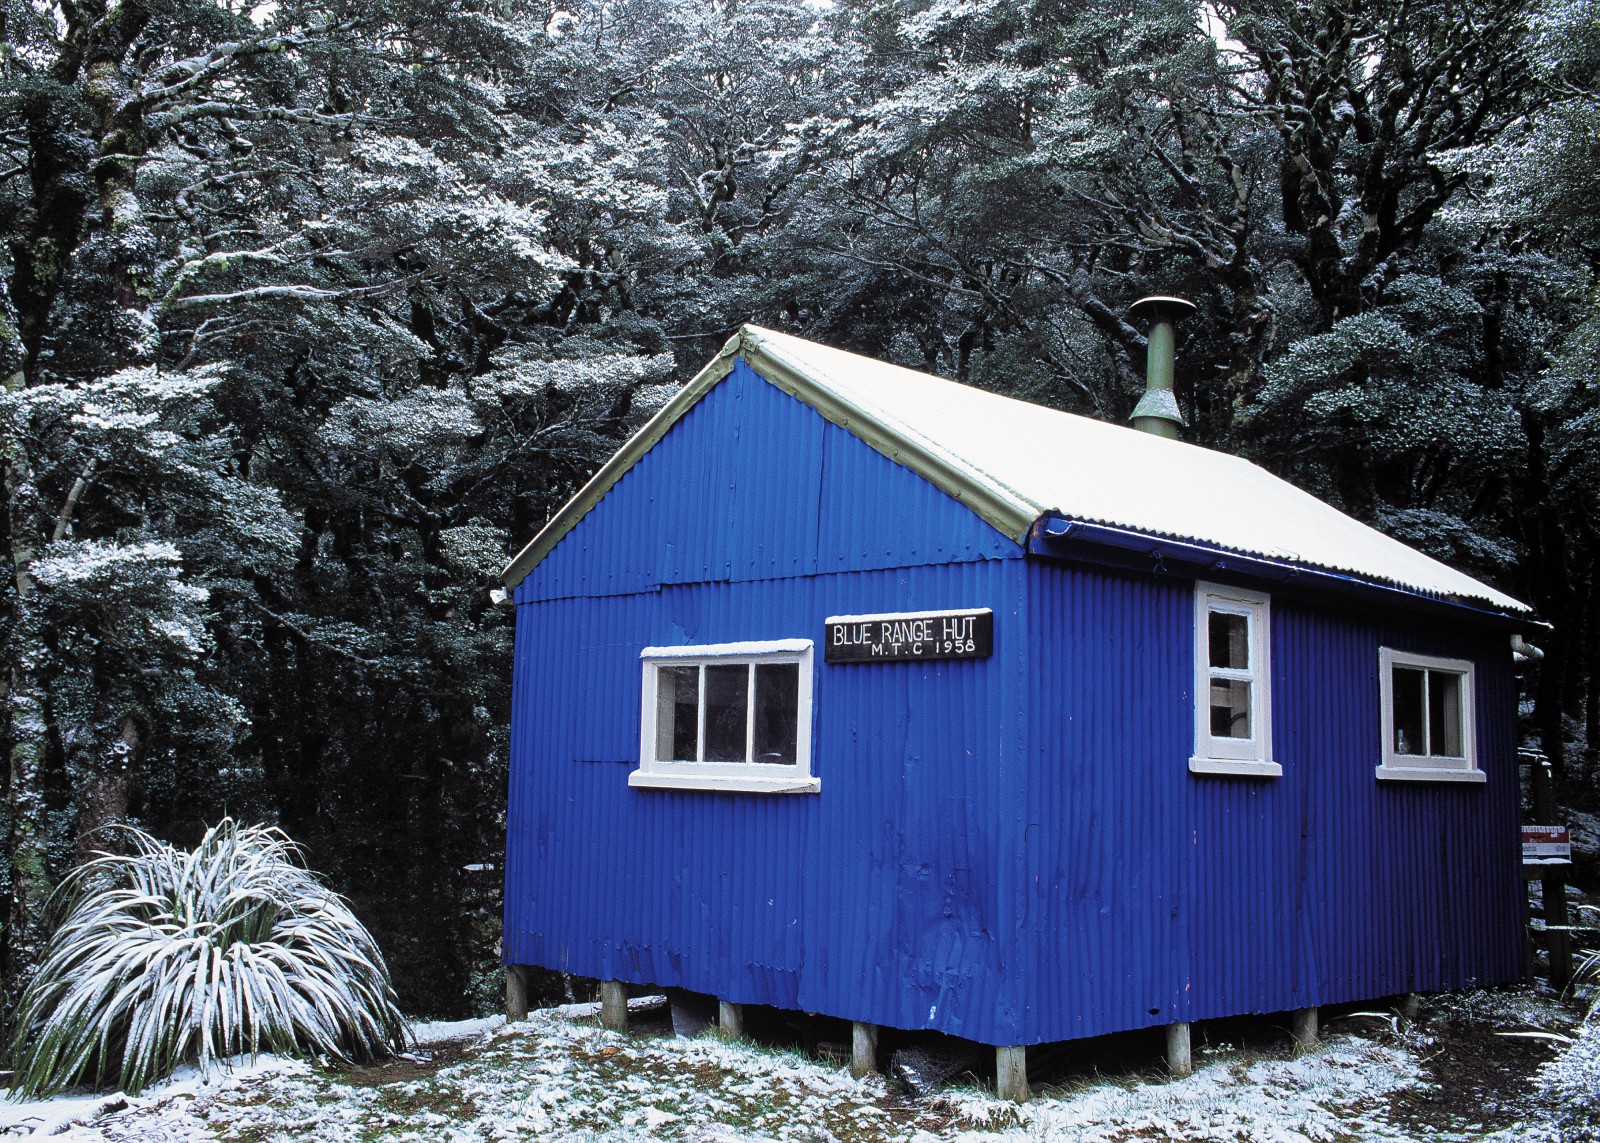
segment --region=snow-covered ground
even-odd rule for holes
[[[575,1140],[602,1143],[662,1139],[699,1143],[889,1143],[971,1143],[982,1140],[1112,1143],[1162,1139],[1265,1143],[1480,1138],[1469,1116],[1447,1130],[1405,1127],[1392,1112],[1396,1094],[1428,1087],[1428,1057],[1440,1048],[1427,1032],[1401,1031],[1395,1021],[1359,1017],[1337,1021],[1325,1045],[1305,1055],[1217,1048],[1202,1053],[1195,1076],[1174,1082],[1159,1078],[1081,1079],[1019,1108],[972,1089],[956,1089],[917,1105],[892,1097],[881,1077],[854,1080],[842,1069],[795,1054],[721,1040],[621,1035],[595,1027],[593,1004],[537,1012],[526,1022],[508,1026],[498,1019],[418,1026],[415,1052],[388,1067],[342,1072],[295,1061],[268,1059],[205,1078],[187,1073],[137,1099],[66,1099],[0,1106],[0,1131],[50,1130],[67,1143],[198,1143],[202,1141],[466,1141]],[[1452,1019],[1508,1032],[1570,1029],[1571,1013],[1530,991],[1473,994],[1435,1000],[1435,1020]],[[1593,1087],[1596,1050],[1570,1065],[1551,1065],[1553,1083]],[[1504,1143],[1542,1134],[1543,1124],[1527,1121],[1495,1134]]]

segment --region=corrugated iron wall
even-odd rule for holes
[[[1032,947],[1031,1006],[1017,1042],[1066,1039],[1173,1021],[1182,999],[1187,909],[1183,883],[1187,762],[1192,746],[1192,714],[1185,711],[1192,654],[1192,596],[1173,583],[1030,562],[1028,578],[1035,618],[1029,704],[1032,716],[1031,765],[1025,779],[1026,832],[1025,939]]]
[[[1007,961],[1016,895],[997,882],[998,854],[1014,853],[1024,659],[1018,609],[1025,595],[1021,549],[953,500],[740,366],[635,467],[519,588],[504,943],[506,959],[592,976],[705,991],[735,1002],[769,1004],[907,1028],[932,1028],[992,1043],[1016,1017],[1018,976]],[[791,796],[629,789],[626,776],[637,765],[641,647],[799,637],[816,639],[813,763],[823,793]],[[994,656],[986,661],[824,665],[822,620],[830,614],[989,607],[996,612]]]
[[[1030,704],[1037,713],[1028,786],[1028,905],[1036,962],[1025,1042],[1040,1042],[1159,1024],[1516,980],[1521,971],[1520,882],[1510,655],[1504,638],[1276,598],[1272,607],[1273,745],[1283,776],[1257,779],[1190,774],[1186,764],[1193,747],[1192,581],[1035,562],[1029,576],[1038,622]],[[1380,645],[1475,661],[1478,741],[1486,785],[1378,782],[1373,771],[1381,756],[1377,660]]]
[[[596,509],[565,537],[517,589],[517,601],[647,591],[665,584],[750,580],[1017,556],[1018,546],[933,486],[754,374],[742,361],[613,487]]]
[[[768,1004],[909,1028],[929,1027],[993,1043],[1017,982],[1006,947],[1018,928],[994,872],[1014,805],[1019,758],[1004,726],[1019,628],[1005,601],[1021,596],[1021,561],[985,561],[782,580],[667,588],[658,593],[535,602],[520,607],[507,868],[505,947],[507,959],[598,977],[691,988],[738,1002]],[[638,759],[639,650],[646,645],[821,635],[821,618],[853,609],[915,610],[988,605],[997,611],[994,657],[986,661],[825,665],[815,656],[813,769],[823,782],[820,796],[632,790],[626,780]]]
[[[954,501],[740,366],[623,478],[519,588],[504,946],[507,960],[907,1028],[931,1028],[989,1043],[1037,1043],[1164,1023],[1515,979],[1521,952],[1511,678],[1504,636],[1424,627],[1277,598],[1272,604],[1274,744],[1283,777],[1255,780],[1193,775],[1192,581],[1034,560]],[[815,657],[813,764],[822,794],[787,796],[630,789],[626,775],[637,765],[641,647],[820,636],[827,614],[979,607],[995,609],[995,654],[989,661],[830,665]],[[1475,660],[1484,787],[1378,783],[1377,651],[1380,644]]]

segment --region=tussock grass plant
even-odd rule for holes
[[[190,851],[178,850],[136,829],[125,829],[129,853],[104,853],[74,870],[57,892],[60,920],[38,972],[18,1003],[11,1048],[17,1095],[39,1098],[79,1084],[136,1093],[189,1061],[205,1069],[217,1059],[240,1054],[322,1055],[344,1063],[371,1060],[403,1049],[409,1034],[376,943],[345,903],[302,865],[300,849],[280,830],[222,820]]]

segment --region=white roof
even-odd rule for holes
[[[1031,523],[1046,513],[1354,575],[1432,595],[1481,601],[1506,611],[1527,612],[1526,605],[1358,521],[1246,460],[1206,448],[1031,404],[762,328],[746,326],[697,380],[635,437],[591,482],[507,569],[507,580],[519,579],[551,546],[612,483],[743,355],[751,367],[891,456],[922,473],[1020,541]]]
[[[772,331],[755,330],[761,349],[878,419],[950,457],[973,475],[1036,505],[1035,517],[1049,511],[1074,519],[1209,544],[1234,551],[1347,572],[1429,593],[1482,600],[1508,610],[1527,610],[1522,603],[1354,519],[1249,461],[1210,449],[1027,403]]]

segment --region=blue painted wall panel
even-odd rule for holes
[[[671,584],[777,578],[827,571],[850,571],[1017,556],[1020,547],[939,490],[759,377],[742,363],[698,403],[612,489],[517,588],[516,600],[636,593]]]
[[[1037,811],[1027,831],[1037,1007],[1021,1038],[1038,1042],[1165,1023],[1516,980],[1520,974],[1521,938],[1512,683],[1506,637],[1274,599],[1272,630],[1274,754],[1285,770],[1280,778],[1254,779],[1190,774],[1186,765],[1193,746],[1192,581],[1038,562],[1030,566],[1030,589],[1038,616],[1032,703],[1036,713],[1027,803]],[[1377,650],[1382,645],[1475,661],[1480,762],[1490,777],[1485,786],[1378,782],[1373,771],[1380,757]]]
[[[590,975],[707,991],[737,1002],[770,1004],[902,1027],[929,1027],[993,1043],[1017,982],[1005,952],[1015,925],[994,872],[1006,839],[1021,758],[1002,719],[1017,679],[1023,563],[1018,559],[675,588],[633,595],[535,602],[519,607],[504,947],[507,959]],[[640,647],[654,644],[820,636],[825,615],[854,610],[916,610],[990,605],[997,612],[995,656],[987,661],[826,666],[816,654],[813,767],[824,788],[818,797],[631,790],[625,783],[637,757]]]
[[[1170,583],[1034,563],[1029,568],[1030,601],[1035,611],[1030,768],[1023,787],[1028,811],[1026,932],[1019,939],[1034,945],[1033,1006],[1017,1042],[1073,1038],[1174,1020],[1183,1000],[1186,908],[1182,881],[1189,838],[1182,812],[1192,731],[1182,711],[1189,690],[1190,651],[1171,636],[1190,632],[1189,597]]]

